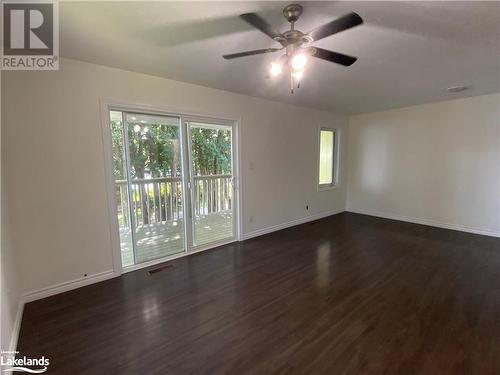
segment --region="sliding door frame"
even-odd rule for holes
[[[241,179],[240,120],[212,114],[193,113],[187,111],[135,103],[125,102],[109,99],[100,99],[101,117],[101,128],[102,134],[106,192],[110,230],[110,240],[113,269],[115,277],[127,272],[143,268],[210,249],[221,245],[242,240]],[[233,215],[234,237],[230,239],[190,248],[192,234],[187,233],[192,224],[186,225],[186,223],[191,216],[191,197],[186,196],[192,192],[187,186],[187,178],[183,177],[183,214],[185,219],[184,232],[184,241],[185,247],[183,251],[179,253],[126,267],[122,267],[119,227],[117,215],[117,205],[115,199],[115,181],[113,173],[112,150],[112,143],[109,111],[114,111],[143,113],[154,115],[171,116],[180,118],[180,125],[182,162],[183,176],[187,171],[190,180],[192,177],[188,170],[189,164],[185,150],[189,142],[186,121],[195,121],[232,126],[233,191],[234,197]]]

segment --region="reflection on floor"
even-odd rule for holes
[[[260,375],[275,374],[298,375],[382,374],[423,375],[500,374],[500,239],[343,212],[334,216],[178,259],[164,264],[172,266],[152,275],[145,270],[130,272],[116,278],[25,304],[16,357],[50,358],[47,375],[176,375],[199,374]]]
[[[138,263],[143,262],[178,253],[183,251],[183,220],[175,220],[166,222],[142,226],[137,228],[135,235],[137,243],[137,257]],[[201,245],[229,238],[233,236],[232,214],[230,210],[222,212],[200,216],[195,219],[194,232],[195,245]],[[120,238],[122,254],[122,262],[123,266],[134,265],[134,260],[131,237],[129,228],[120,228]]]

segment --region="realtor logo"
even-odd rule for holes
[[[5,70],[57,70],[59,46],[58,33],[58,3],[51,1],[34,1],[30,2],[20,1],[2,1],[2,45],[1,68]]]

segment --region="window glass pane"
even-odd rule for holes
[[[329,131],[321,130],[320,135],[320,154],[319,177],[319,184],[329,184],[333,183],[333,165],[334,143],[334,131]]]
[[[191,139],[191,149],[193,162],[193,170],[194,176],[220,175],[231,174],[231,127],[220,125],[210,125],[192,122],[190,127]]]
[[[189,126],[191,155],[190,156],[193,175],[192,207],[193,217],[193,245],[197,246],[234,237],[233,236],[233,212],[232,208],[233,202],[232,175],[232,128],[228,126],[213,124],[190,122]]]

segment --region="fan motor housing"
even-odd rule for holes
[[[313,38],[309,35],[305,34],[298,30],[291,30],[284,32],[282,35],[285,40],[282,44],[282,45],[286,46],[291,44],[295,44],[299,46],[300,46],[304,44],[308,44],[313,42]]]

